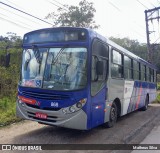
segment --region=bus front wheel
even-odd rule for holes
[[[117,110],[117,106],[115,102],[113,102],[110,110],[110,115],[109,120],[106,124],[106,127],[110,128],[113,127],[117,120],[118,113],[117,112],[118,108]]]

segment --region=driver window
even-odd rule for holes
[[[91,74],[91,95],[93,96],[97,94],[104,85],[105,84],[108,73],[108,61],[109,47],[105,44],[96,39],[97,40],[94,40],[92,47],[92,57]]]

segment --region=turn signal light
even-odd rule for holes
[[[32,105],[36,104],[36,100],[28,98],[22,96],[18,96],[19,100],[20,100],[25,103],[32,104]]]

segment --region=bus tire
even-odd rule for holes
[[[150,96],[146,95],[145,104],[145,106],[141,108],[142,111],[146,111],[148,108],[149,101],[149,97]]]
[[[106,127],[109,128],[113,127],[117,120],[118,114],[118,110],[117,106],[115,102],[113,102],[111,107],[109,120],[106,124]]]

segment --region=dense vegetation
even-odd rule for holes
[[[21,47],[22,41],[20,37],[13,33],[8,33],[8,36],[6,37],[0,36],[0,80],[0,115],[0,126],[2,126],[13,122],[18,120],[15,115],[15,107],[17,88],[17,84],[19,79],[21,60]],[[11,57],[10,65],[9,67],[5,67],[4,65],[5,61],[5,57],[6,53],[10,53],[11,54],[10,58]]]
[[[142,58],[146,60],[147,60],[147,48],[146,44],[139,43],[137,40],[132,40],[128,38],[118,38],[110,37],[110,41],[111,40],[123,47],[131,52],[132,52]]]

